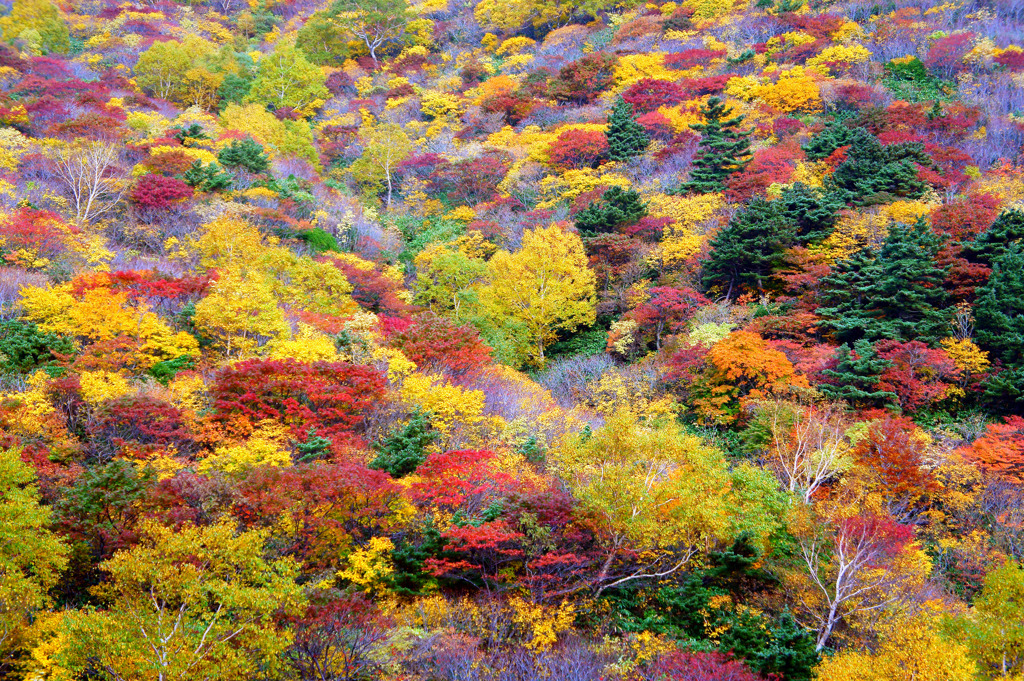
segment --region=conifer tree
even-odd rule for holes
[[[794,245],[796,238],[796,226],[781,202],[768,200],[758,197],[751,201],[747,208],[734,216],[726,227],[717,233],[710,243],[711,253],[703,268],[702,282],[706,290],[716,288],[729,298],[739,294],[741,288],[757,291],[763,290],[763,280],[782,264],[784,250]]]
[[[876,389],[881,375],[893,362],[878,357],[870,342],[862,339],[854,343],[852,349],[849,343],[842,345],[838,350],[838,362],[835,368],[822,371],[823,375],[835,380],[834,384],[825,383],[817,386],[820,392],[832,399],[843,400],[856,407],[876,406],[897,400],[894,393]]]
[[[1016,209],[1011,209],[1001,213],[989,228],[980,234],[971,242],[964,244],[963,253],[968,259],[991,266],[993,262],[1002,256],[1013,243],[1020,243],[1024,236],[1024,212]]]
[[[400,478],[413,473],[426,458],[426,448],[440,437],[431,427],[429,415],[418,410],[412,414],[408,423],[399,431],[386,438],[376,447],[378,454],[368,467],[372,469],[382,470],[388,473],[394,478]]]
[[[248,137],[242,140],[234,140],[231,144],[220,151],[218,155],[218,160],[225,168],[243,168],[252,173],[261,173],[267,170],[269,163],[268,157],[264,152],[263,147],[252,139]]]
[[[833,194],[798,182],[783,191],[779,199],[787,214],[795,223],[797,240],[804,244],[823,240],[830,235],[838,218],[838,211],[844,207],[844,203]]]
[[[724,181],[732,174],[743,170],[750,158],[748,138],[752,130],[741,130],[740,125],[744,119],[743,115],[728,118],[732,111],[717,97],[712,97],[701,111],[706,120],[705,124],[690,124],[691,129],[701,133],[702,137],[697,157],[694,161],[689,180],[682,185],[680,192],[707,193],[717,192],[724,190]]]
[[[993,272],[986,285],[978,289],[978,297],[974,311],[978,344],[1004,365],[1005,369],[986,382],[985,391],[996,403],[1014,400],[1019,408],[1024,407],[1024,247],[1019,243],[1011,243],[1002,255],[993,262]]]
[[[648,214],[647,207],[638,192],[632,189],[625,190],[616,186],[605,191],[600,202],[592,202],[575,216],[574,221],[577,228],[583,236],[588,236],[611,232],[618,226],[633,223]]]
[[[615,161],[626,161],[643,153],[651,142],[646,131],[635,119],[632,106],[620,96],[617,100],[608,119],[608,125],[605,132],[609,149],[608,154],[609,158]]]
[[[898,198],[919,198],[928,188],[927,183],[918,178],[918,166],[932,167],[934,163],[925,151],[922,143],[915,142],[911,143],[883,145],[874,135],[862,128],[854,128],[843,146],[849,146],[846,160],[841,163],[829,179],[826,186],[844,198],[847,203],[858,206],[876,205],[890,202]]]
[[[854,341],[864,338],[872,342],[882,339],[919,340],[933,345],[948,335],[949,311],[945,308],[946,294],[942,287],[945,269],[935,263],[942,245],[922,218],[912,226],[894,224],[882,246],[876,251],[868,247],[849,259],[838,263],[834,273],[822,279],[824,306],[816,311],[824,317],[823,326],[831,330],[840,342]]]

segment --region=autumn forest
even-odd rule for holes
[[[1024,677],[1024,0],[502,0],[0,0],[0,681],[962,681]]]

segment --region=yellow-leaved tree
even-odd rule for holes
[[[55,584],[67,561],[68,548],[47,529],[50,517],[49,508],[39,504],[40,495],[34,484],[35,474],[30,466],[22,462],[19,451],[11,449],[0,449],[0,669],[12,653],[24,647],[26,643],[25,636],[34,613],[48,604],[48,592]]]
[[[555,339],[558,331],[571,331],[594,322],[596,314],[595,274],[588,266],[581,239],[577,234],[553,225],[547,228],[540,228],[524,233],[521,250],[514,253],[502,250],[496,252],[489,264],[491,283],[484,292],[491,314],[499,318],[509,317],[522,324],[527,334],[527,341],[533,349],[533,359],[539,364],[544,364],[544,347]]]
[[[582,587],[599,592],[638,580],[658,579],[677,572],[699,553],[706,552],[746,531],[762,546],[768,535],[780,526],[785,500],[771,474],[743,464],[731,472],[722,452],[685,433],[671,420],[643,421],[629,409],[613,414],[602,429],[567,441],[552,457],[554,470],[593,519],[602,545],[603,560]]]
[[[267,560],[264,545],[269,532],[256,530],[240,533],[228,521],[205,527],[188,526],[173,530],[150,521],[142,524],[140,542],[131,549],[120,551],[100,566],[107,578],[94,591],[104,608],[78,610],[65,615],[60,647],[54,657],[71,676],[91,668],[112,679],[149,679],[165,681],[249,679],[275,665],[291,637],[275,623],[274,614],[295,613],[303,604],[302,589],[294,582],[299,570],[291,559]]]

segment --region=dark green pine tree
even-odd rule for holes
[[[972,241],[964,244],[963,256],[972,261],[982,263],[989,266],[1006,252],[1010,245],[1024,240],[1024,212],[1016,209],[1012,209],[1002,212],[989,228],[980,234]]]
[[[849,148],[847,157],[829,178],[826,186],[852,205],[863,206],[888,203],[899,198],[920,198],[928,188],[927,183],[918,178],[917,165],[933,167],[932,159],[925,153],[922,143],[882,145],[876,137],[863,128],[854,128],[847,141]]]
[[[198,158],[184,173],[182,177],[186,184],[200,191],[210,192],[229,189],[235,179],[230,173],[224,172],[216,162],[204,166]]]
[[[1008,409],[1014,402],[1016,412],[1024,408],[1024,247],[1019,243],[1011,243],[993,263],[993,271],[987,283],[978,289],[978,297],[974,309],[976,328],[976,340],[981,348],[988,351],[993,359],[998,359],[1005,369],[987,381],[985,387],[986,394],[996,406]]]
[[[850,145],[852,140],[852,129],[840,123],[831,123],[812,137],[802,148],[809,160],[819,160],[829,156],[841,147]]]
[[[635,119],[632,105],[619,96],[608,119],[608,125],[605,131],[609,149],[608,155],[611,160],[618,161],[626,161],[643,153],[649,145],[650,139],[645,129]]]
[[[781,203],[758,197],[750,202],[745,209],[734,216],[726,227],[718,232],[710,242],[710,255],[703,265],[702,282],[705,289],[732,298],[744,291],[763,291],[766,278],[783,264],[784,251],[796,243],[796,226]]]
[[[634,223],[647,214],[647,205],[643,202],[639,193],[633,189],[624,190],[620,187],[615,186],[610,188],[603,193],[601,201],[592,202],[574,216],[575,225],[582,235],[588,236],[611,232],[617,227]]]
[[[372,469],[385,471],[395,478],[400,478],[413,473],[426,458],[425,448],[438,439],[439,434],[433,430],[430,423],[429,414],[417,410],[411,416],[408,422],[403,428],[384,439],[375,447],[377,455],[368,467]]]
[[[218,161],[226,168],[243,168],[247,171],[256,174],[265,172],[270,164],[262,146],[250,138],[246,138],[242,140],[234,140],[231,144],[220,151],[218,155]]]
[[[816,386],[821,393],[832,399],[845,401],[855,407],[873,407],[895,402],[897,396],[893,392],[878,390],[877,385],[880,381],[880,376],[892,363],[888,360],[879,358],[870,342],[862,339],[854,343],[852,349],[849,343],[843,345],[837,350],[838,362],[835,368],[821,371],[823,375],[833,379],[836,383],[824,383]]]
[[[691,124],[690,127],[702,135],[697,156],[693,162],[689,180],[681,186],[680,193],[710,193],[724,190],[724,181],[731,175],[744,169],[750,158],[748,138],[752,131],[739,129],[744,116],[729,117],[732,112],[718,97],[712,97],[701,111],[706,120],[704,124]]]
[[[934,235],[922,218],[912,226],[893,224],[883,245],[876,251],[869,248],[838,264],[834,272],[821,280],[823,307],[816,310],[823,318],[822,326],[832,331],[839,342],[855,341],[864,338],[872,342],[883,339],[918,340],[932,345],[948,335],[950,312],[946,306],[947,297],[942,285],[946,269],[935,263],[943,242]]]
[[[797,183],[783,191],[778,200],[785,209],[787,214],[795,222],[797,240],[802,244],[821,241],[830,235],[838,219],[838,211],[845,207],[843,201],[833,194],[801,183]]]

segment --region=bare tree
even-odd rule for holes
[[[115,144],[100,142],[79,141],[57,149],[53,161],[54,173],[61,182],[70,201],[76,223],[80,225],[88,223],[113,211],[121,201],[128,188],[128,173],[118,165],[119,149]]]
[[[827,645],[838,624],[852,615],[872,613],[901,600],[906,592],[905,587],[915,576],[898,564],[912,538],[912,532],[909,527],[895,523],[891,518],[875,515],[860,515],[822,524],[814,520],[816,527],[798,537],[801,554],[814,589],[820,593],[822,606],[808,609],[817,626],[816,650],[820,651]]]
[[[769,445],[769,467],[773,469],[790,492],[798,494],[807,504],[822,485],[849,467],[851,443],[844,433],[848,426],[839,408],[829,405],[809,407],[786,401],[767,401],[757,404],[755,409],[766,422],[771,438]]]

